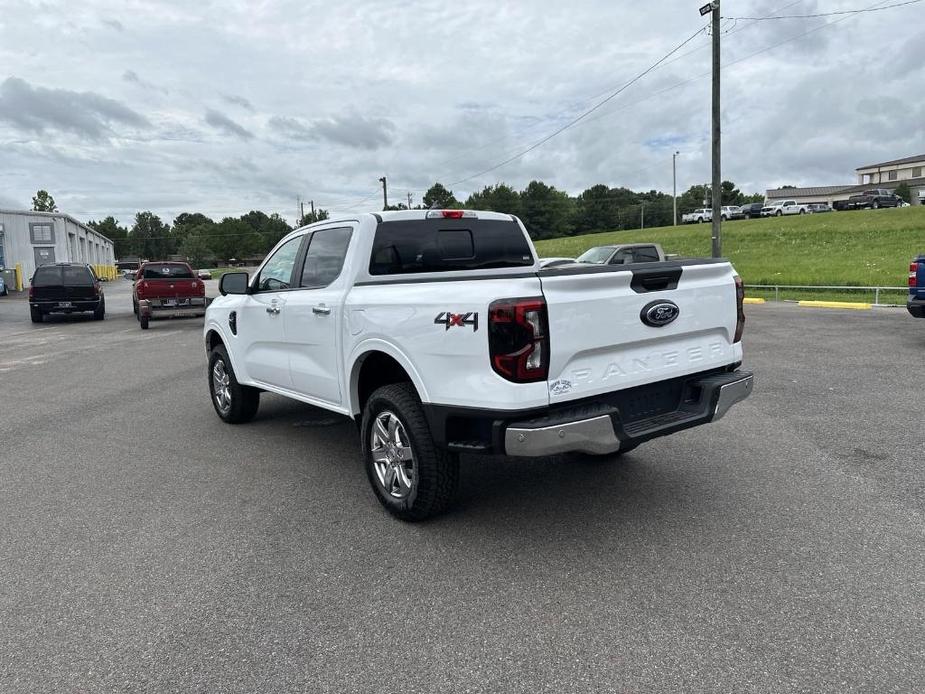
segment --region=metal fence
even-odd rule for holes
[[[790,293],[823,292],[835,292],[851,294],[861,293],[865,296],[873,295],[873,306],[891,306],[896,304],[880,304],[881,293],[890,293],[895,294],[908,293],[909,287],[855,286],[789,285],[759,285],[745,284],[746,289],[757,289],[765,292],[774,291],[774,301],[780,301],[780,295],[782,291]]]

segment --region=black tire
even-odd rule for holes
[[[778,217],[782,217],[783,216],[783,212],[780,210],[779,209],[776,213],[777,218]]]
[[[139,319],[140,326],[142,330],[149,330],[149,317],[145,316],[139,314],[138,321]]]
[[[874,201],[871,206],[872,209],[879,209],[880,205],[878,201]]]
[[[801,209],[799,213],[801,215],[805,215],[806,213],[807,212],[803,209]]]
[[[704,223],[704,221],[703,217],[699,217],[697,220],[697,223],[700,224]]]
[[[98,308],[94,312],[93,316],[94,320],[104,320],[105,316],[105,300],[101,298]]]
[[[43,323],[43,314],[38,308],[30,307],[31,322],[36,323]]]
[[[251,421],[257,413],[259,407],[260,389],[241,385],[238,382],[226,350],[223,345],[218,345],[210,352],[207,377],[210,397],[215,411],[222,420],[230,424],[239,424]],[[221,406],[215,388],[216,366],[221,361],[221,372],[228,377],[227,392],[230,401],[227,407]]]
[[[138,302],[133,299],[133,312],[137,318],[139,311]]]
[[[360,438],[364,464],[370,484],[377,498],[390,514],[404,521],[420,521],[445,511],[455,498],[459,480],[459,463],[457,455],[438,448],[435,444],[417,392],[411,383],[401,383],[381,387],[371,395],[364,408],[360,430]],[[372,434],[377,418],[387,412],[392,413],[400,423],[413,456],[410,488],[405,496],[398,498],[389,493],[377,475],[372,452]]]

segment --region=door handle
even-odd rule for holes
[[[266,313],[275,315],[280,313],[280,309],[279,307],[274,305],[266,308]]]
[[[331,308],[324,305],[323,303],[319,305],[312,308],[313,313],[317,315],[327,315],[331,314]]]

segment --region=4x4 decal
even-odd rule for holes
[[[447,331],[452,327],[459,327],[472,326],[475,333],[478,329],[478,313],[470,313],[457,314],[449,312],[443,312],[438,315],[433,322],[437,325],[443,325]]]

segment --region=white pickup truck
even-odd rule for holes
[[[256,415],[261,391],[272,392],[351,417],[358,423],[365,467],[375,495],[393,515],[416,521],[441,511],[451,502],[459,478],[459,453],[490,453],[529,457],[576,452],[600,457],[625,452],[652,438],[716,420],[752,391],[752,374],[738,370],[742,359],[742,285],[728,261],[697,259],[609,266],[573,265],[542,270],[526,230],[516,217],[492,212],[434,210],[363,214],[321,222],[292,232],[273,249],[252,278],[241,272],[222,276],[219,296],[208,308],[204,330],[210,394],[216,412],[226,423],[245,423]]]
[[[702,208],[701,209],[697,209],[689,213],[683,214],[681,218],[682,224],[687,224],[711,222],[713,213],[711,208]]]

